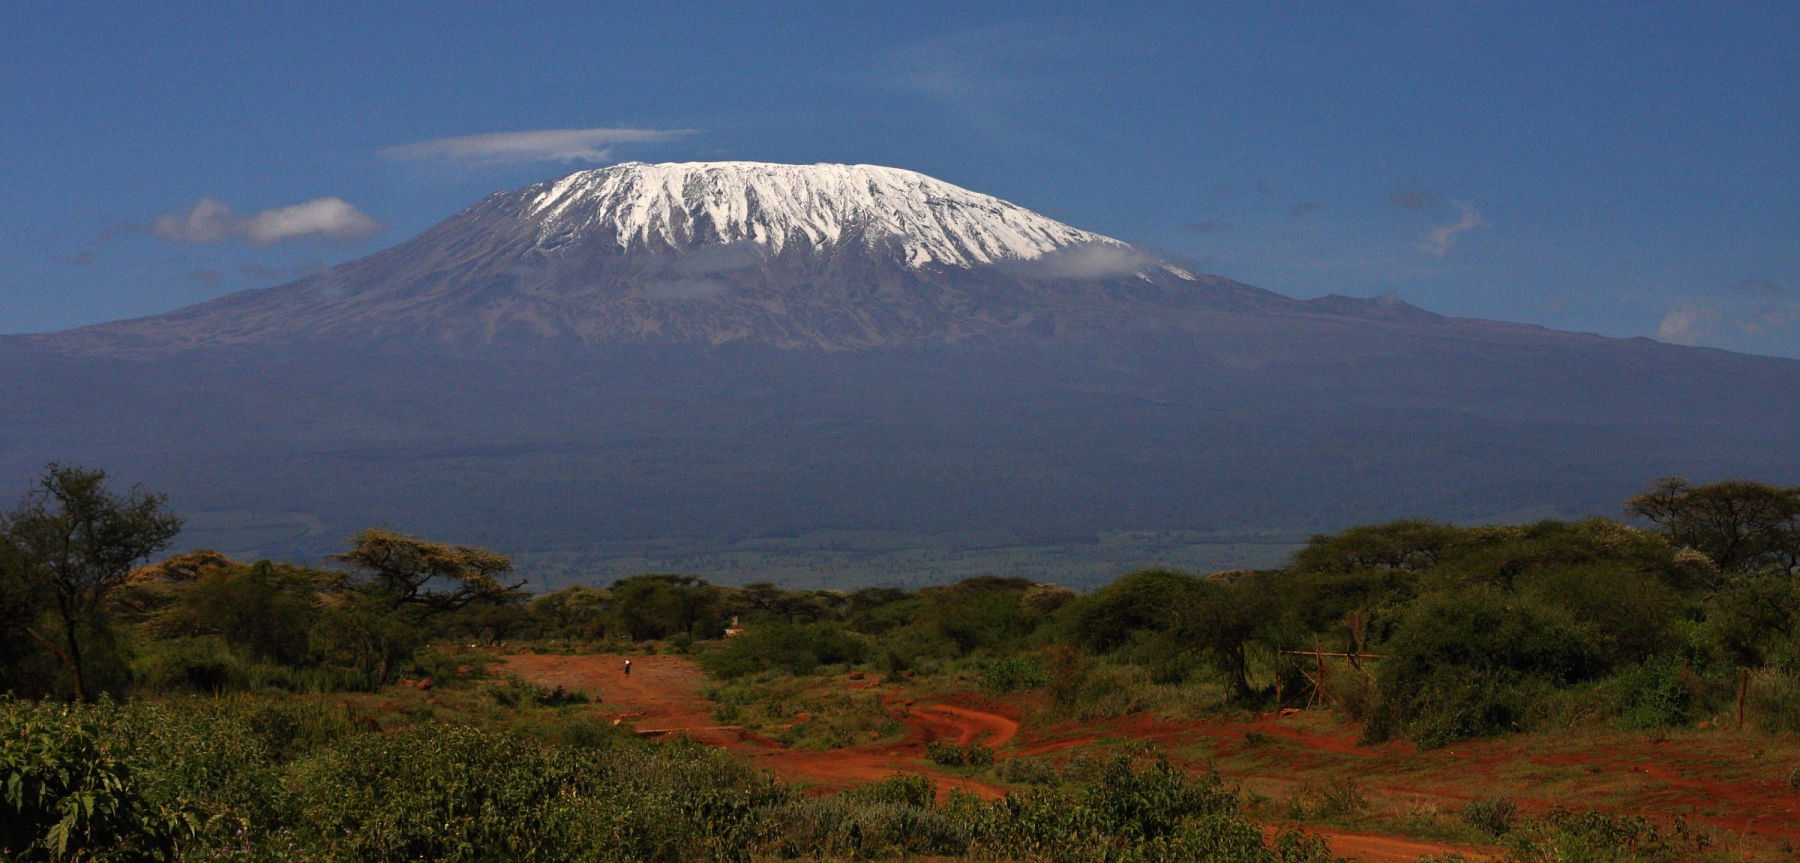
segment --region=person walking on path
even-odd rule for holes
[[[625,659],[623,667],[624,676],[630,676],[632,663],[630,659]]]

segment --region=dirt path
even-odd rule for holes
[[[499,674],[514,674],[535,685],[579,691],[599,700],[596,709],[603,716],[630,723],[642,733],[677,733],[739,753],[783,779],[824,793],[880,780],[900,772],[929,774],[938,784],[942,795],[954,787],[992,799],[1003,795],[1007,788],[943,771],[925,759],[925,744],[931,740],[952,739],[960,746],[975,742],[997,749],[1018,734],[1018,721],[992,713],[950,704],[895,705],[909,731],[901,742],[823,751],[792,750],[732,726],[720,725],[713,715],[712,704],[700,695],[705,680],[701,670],[685,657],[662,655],[558,655],[518,654],[503,657],[492,669]],[[624,674],[624,661],[632,660],[631,675]]]
[[[994,749],[1009,745],[1013,754],[1046,754],[1091,744],[1101,736],[1175,745],[1224,733],[1226,729],[1172,724],[1139,718],[1123,723],[1034,730],[1022,739],[1018,719],[966,704],[914,703],[893,692],[886,703],[908,728],[902,741],[825,751],[794,750],[715,720],[712,703],[701,696],[705,676],[687,658],[667,655],[553,655],[522,654],[503,657],[492,669],[547,688],[559,686],[597,698],[598,714],[631,724],[641,732],[676,733],[736,752],[784,780],[824,794],[905,772],[932,776],[944,796],[952,787],[993,799],[1008,789],[979,780],[948,773],[925,759],[925,745],[932,740],[946,740],[965,746],[976,742]],[[1411,862],[1421,856],[1459,852],[1473,860],[1489,859],[1481,849],[1309,826],[1308,831],[1324,836],[1334,854],[1371,863]],[[1339,754],[1373,754],[1373,750],[1357,745],[1353,736],[1314,734],[1278,720],[1267,719],[1229,731],[1240,740],[1246,730],[1260,731],[1304,747]],[[631,675],[624,674],[625,659],[632,660]],[[879,685],[870,680],[856,685],[865,688]]]
[[[1482,849],[1405,839],[1382,835],[1351,832],[1308,825],[1307,830],[1324,838],[1333,855],[1370,863],[1413,863],[1422,857],[1446,855],[1456,853],[1473,862],[1498,859],[1499,849],[1492,849],[1492,853],[1485,853]]]

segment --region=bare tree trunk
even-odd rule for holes
[[[85,700],[83,690],[80,663],[66,651],[30,627],[25,627],[25,631],[28,635],[55,654],[59,659],[69,670],[77,700]]]
[[[65,615],[64,627],[74,694],[76,700],[84,703],[90,701],[83,682],[83,662],[76,630],[76,622],[73,615]]]

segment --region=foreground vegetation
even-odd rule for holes
[[[929,778],[903,775],[827,799],[804,797],[718,751],[682,741],[654,746],[574,717],[524,735],[469,724],[432,722],[384,733],[362,729],[343,711],[295,700],[179,698],[125,705],[68,706],[0,700],[0,763],[8,771],[0,851],[10,860],[192,860],[222,858],[293,861],[510,860],[675,861],[932,855],[1007,860],[1124,861],[1146,860],[1309,861],[1329,859],[1318,840],[1285,832],[1272,845],[1239,813],[1237,797],[1213,775],[1189,777],[1163,760],[1116,758],[1077,791],[1043,790],[992,802],[952,792],[941,804]]]
[[[1800,491],[1741,481],[1702,486],[1664,479],[1625,505],[1652,530],[1605,519],[1482,528],[1402,521],[1313,538],[1283,569],[1196,575],[1160,570],[1137,571],[1087,595],[1018,578],[979,577],[935,588],[797,592],[762,583],[733,589],[678,575],[648,575],[528,597],[507,581],[510,561],[494,552],[367,530],[327,570],[193,552],[140,568],[180,527],[155,494],[111,492],[100,472],[54,466],[0,526],[0,734],[0,854],[8,859],[651,860],[928,856],[1036,860],[1312,860],[1326,857],[1318,841],[1294,832],[1270,844],[1244,813],[1270,814],[1218,778],[1141,753],[1074,776],[977,747],[935,746],[932,761],[992,772],[1023,790],[998,802],[937,792],[925,776],[901,777],[833,797],[804,798],[726,755],[690,744],[648,745],[579,711],[580,696],[501,683],[484,691],[499,713],[427,711],[381,733],[323,693],[374,692],[403,680],[450,686],[482,661],[443,647],[526,641],[551,650],[668,650],[692,654],[710,673],[721,720],[766,732],[789,745],[831,749],[899,733],[879,697],[840,693],[814,698],[808,676],[845,671],[1027,699],[1049,720],[1095,720],[1151,712],[1190,716],[1326,704],[1371,742],[1405,738],[1424,748],[1526,730],[1601,724],[1631,730],[1743,721],[1775,733],[1800,727]],[[1508,841],[1517,860],[1672,860],[1696,857],[1705,843],[1622,816],[1558,811],[1525,820],[1498,799],[1464,813],[1472,830]],[[1354,799],[1353,788],[1295,795],[1288,820],[1317,821]]]

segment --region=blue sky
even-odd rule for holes
[[[1203,269],[1296,297],[1391,294],[1436,312],[1800,357],[1800,2],[1040,3],[542,3],[72,4],[13,0],[0,11],[0,333],[43,331],[164,311],[222,294],[277,283],[403,240],[490,192],[617,161],[743,160],[872,163],[911,168],[1197,264]]]

